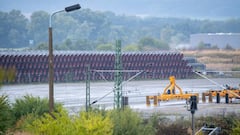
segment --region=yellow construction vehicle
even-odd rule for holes
[[[226,101],[228,104],[228,100],[229,99],[230,103],[231,103],[233,98],[235,98],[240,99],[240,90],[236,89],[225,89],[221,90],[210,90],[206,92],[203,92],[202,95],[202,102],[205,103],[206,101],[206,97],[207,95],[209,99],[208,102],[212,102],[212,98],[214,97],[218,97],[217,96],[219,93],[219,97],[223,97],[228,98],[227,100],[226,98],[227,101]]]
[[[152,100],[153,98],[154,106],[157,106],[159,101],[166,101],[174,99],[183,100],[183,99],[187,100],[192,96],[197,96],[198,99],[199,94],[197,93],[183,93],[182,89],[177,85],[175,81],[175,77],[173,76],[171,76],[169,77],[170,83],[164,90],[163,94],[156,95],[150,96],[146,96],[146,102],[147,106],[150,106],[150,100]],[[179,92],[176,91],[178,90]]]
[[[216,99],[220,100],[220,97],[224,97],[226,98],[226,103],[229,103],[229,99],[231,104],[233,98],[240,99],[240,88],[235,88],[228,85],[223,86],[212,80],[208,78],[199,72],[195,71],[196,74],[208,80],[212,83],[222,88],[222,90],[210,90],[202,93],[202,101],[203,103],[206,102],[206,96],[208,96],[209,100],[207,101],[211,102],[213,101],[212,98],[215,97],[219,97],[219,98]],[[218,104],[220,101],[217,101]]]

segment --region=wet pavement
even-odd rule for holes
[[[129,100],[129,105],[131,108],[145,110],[157,110],[161,108],[172,107],[176,106],[181,107],[185,109],[185,101],[177,101],[161,102],[159,106],[155,107],[146,107],[146,103],[145,101],[147,95],[156,95],[163,92],[164,88],[169,84],[169,80],[150,80],[148,81],[131,81],[123,85],[123,95],[128,96]],[[54,96],[55,102],[59,102],[63,104],[67,108],[72,111],[75,112],[79,111],[79,109],[84,109],[85,104],[86,100],[86,86],[85,82],[81,82],[77,83],[54,83]],[[34,96],[44,97],[48,98],[48,84],[18,84],[16,85],[5,85],[1,87],[0,91],[0,95],[5,94],[9,96],[10,102],[14,102],[16,98],[20,98],[27,94],[30,94]],[[97,100],[98,102],[93,105],[105,108],[112,108],[113,106],[114,93],[113,92],[114,82],[91,82],[90,86],[91,88],[91,102]],[[183,79],[181,80],[176,80],[176,84],[181,87],[184,92],[188,92],[199,93],[201,97],[201,93],[211,89],[216,90],[221,90],[221,87],[216,85],[205,79]],[[222,86],[227,84],[234,87],[239,87],[240,82],[240,78],[218,78],[213,80]],[[109,95],[102,99],[101,98],[108,93],[110,93]],[[223,100],[220,101],[224,102]]]

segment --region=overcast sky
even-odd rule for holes
[[[9,11],[13,9],[17,9],[22,11],[24,13],[31,13],[35,11],[43,10],[49,12],[53,12],[62,9],[67,6],[77,3],[79,3],[83,9],[89,8],[94,11],[111,11],[117,14],[133,15],[144,16],[172,17],[179,17],[202,18],[233,18],[240,17],[240,0],[0,0],[0,11]]]

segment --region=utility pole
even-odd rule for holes
[[[90,65],[87,66],[86,79],[86,112],[88,112],[90,107],[90,75],[91,77]]]
[[[114,108],[120,109],[122,106],[122,62],[121,45],[121,40],[117,40],[116,42],[115,55],[115,70],[118,72],[115,72],[114,81],[115,79],[114,92]]]

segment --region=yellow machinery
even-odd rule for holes
[[[170,83],[164,90],[163,94],[156,95],[152,96],[146,96],[146,102],[147,106],[150,106],[150,100],[152,100],[153,98],[154,106],[157,106],[159,101],[166,101],[174,99],[183,100],[183,99],[187,100],[192,96],[194,95],[198,97],[200,95],[197,93],[183,93],[181,88],[175,83],[175,77],[173,76],[171,76],[169,77]],[[178,90],[179,92],[175,91]]]
[[[206,102],[206,96],[208,96],[209,100],[209,102],[212,102],[212,97],[225,97],[227,101],[229,98],[230,100],[230,104],[232,100],[232,98],[236,98],[240,99],[240,88],[234,88],[227,85],[225,87],[210,79],[205,76],[199,72],[195,72],[197,71],[193,72],[200,76],[208,80],[217,86],[221,87],[223,89],[221,90],[210,90],[206,92],[203,92],[202,95],[202,101],[205,102]]]
[[[240,90],[236,89],[225,89],[223,90],[210,90],[206,92],[202,93],[202,102],[206,102],[206,96],[210,97],[209,98],[209,102],[212,102],[212,97],[216,97],[218,93],[219,95],[219,97],[225,97],[227,96],[230,100],[231,103],[232,99],[232,98],[236,98],[240,99]]]

